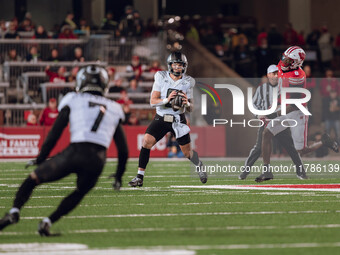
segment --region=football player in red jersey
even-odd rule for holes
[[[266,117],[272,119],[274,118],[281,121],[273,121],[272,124],[267,126],[263,132],[262,149],[263,154],[264,172],[254,180],[258,182],[273,179],[273,175],[269,169],[271,150],[271,142],[272,138],[286,129],[288,125],[283,126],[280,122],[286,119],[291,119],[295,121],[296,126],[290,127],[295,148],[301,155],[312,152],[324,145],[330,148],[335,152],[339,152],[339,148],[338,143],[330,138],[328,134],[323,134],[322,141],[316,142],[309,146],[307,144],[308,120],[308,115],[306,115],[294,105],[287,105],[286,112],[288,114],[279,116],[279,111],[278,111]],[[279,84],[280,88],[291,87],[306,88],[306,76],[301,67],[306,55],[303,49],[298,46],[291,46],[283,54],[278,66],[279,71],[278,72]],[[298,178],[303,179],[308,179],[302,166],[301,169],[296,169]],[[301,98],[301,93],[288,93],[286,98]],[[302,105],[306,107],[306,103]]]

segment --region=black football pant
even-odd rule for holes
[[[82,199],[95,185],[104,167],[106,159],[106,148],[102,146],[91,143],[72,143],[63,151],[54,157],[41,163],[34,172],[38,179],[38,184],[31,176],[26,179],[18,190],[13,206],[20,209],[28,200],[32,192],[36,185],[43,183],[51,182],[59,180],[74,172],[77,176],[76,189],[62,201],[56,211],[51,214],[49,218],[53,223],[71,211],[79,204]]]
[[[275,136],[274,139],[277,139],[278,143],[286,150],[288,154],[291,158],[296,167],[297,173],[300,173],[301,169],[304,169],[302,162],[302,161],[299,154],[295,148],[293,140],[291,134],[290,128],[286,129]],[[262,135],[265,128],[264,126],[263,126],[259,128],[257,136],[257,140],[255,145],[251,150],[249,155],[245,162],[245,170],[246,172],[250,172],[251,167],[257,160],[261,155],[262,149],[261,151],[262,141]]]
[[[151,135],[156,138],[156,142],[157,142],[163,138],[168,132],[170,132],[174,135],[176,134],[175,133],[172,127],[172,123],[166,122],[165,122],[163,117],[157,114],[156,114],[154,119],[148,127],[146,131],[146,133]],[[191,142],[189,134],[188,134],[176,139],[180,146],[181,145],[185,145]],[[180,119],[181,123],[187,124],[187,122],[184,114],[180,114]]]

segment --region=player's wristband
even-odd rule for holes
[[[169,102],[168,98],[164,98],[162,102],[163,102],[164,105],[168,103]]]
[[[190,107],[190,105],[191,105],[189,101],[186,103],[186,107]]]

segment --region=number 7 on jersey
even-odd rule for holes
[[[91,129],[91,132],[96,132],[103,118],[106,111],[106,105],[98,103],[93,102],[89,102],[89,107],[92,107],[99,106],[99,113]]]

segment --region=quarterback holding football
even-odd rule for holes
[[[141,150],[140,150],[138,171],[137,176],[130,181],[129,185],[133,187],[142,186],[145,170],[149,160],[150,154],[150,149],[169,132],[173,133],[184,155],[196,166],[196,170],[202,183],[207,183],[207,173],[203,171],[203,165],[198,156],[197,152],[191,149],[190,130],[184,114],[186,111],[191,112],[193,104],[192,98],[195,81],[191,76],[185,74],[188,66],[188,62],[186,56],[180,52],[173,52],[168,56],[167,61],[168,71],[159,71],[155,74],[153,88],[151,93],[150,104],[152,107],[156,107],[156,114],[154,119],[148,127],[144,136]]]

